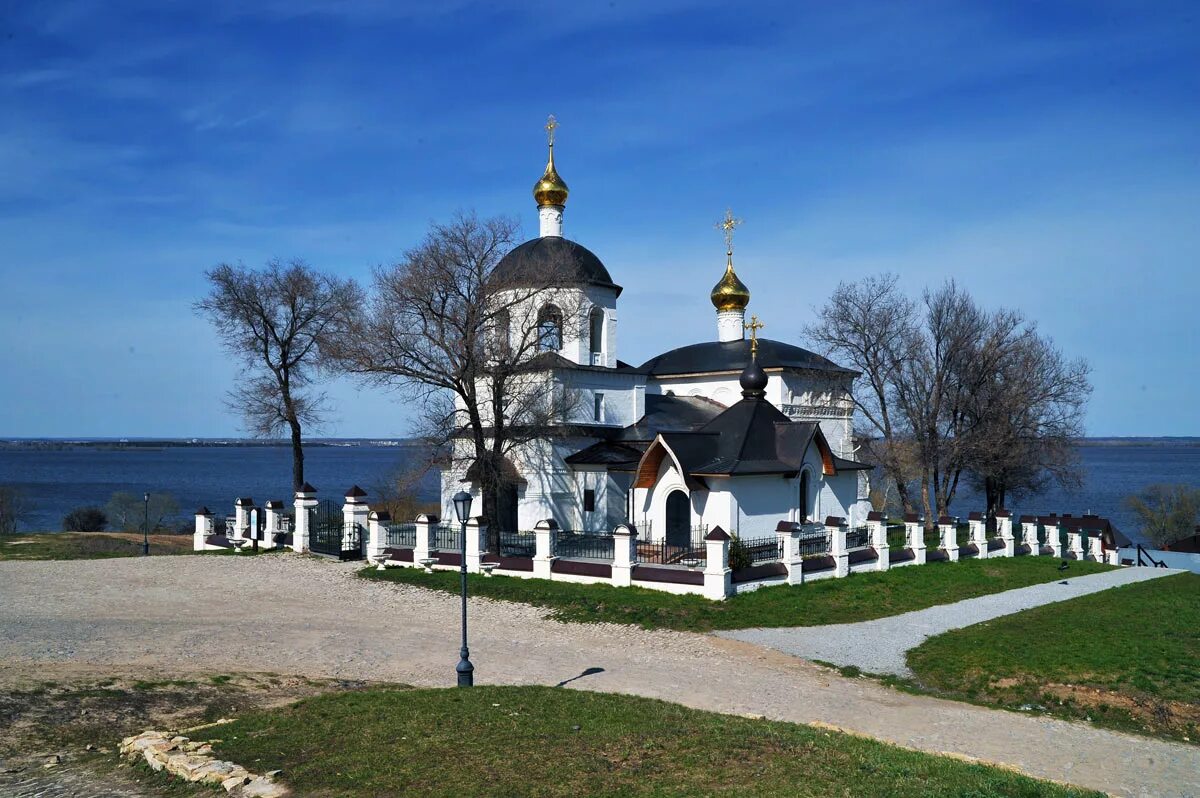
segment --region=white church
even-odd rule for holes
[[[799,346],[756,336],[761,324],[744,320],[751,293],[733,270],[732,233],[737,221],[728,212],[722,226],[726,234],[727,264],[710,297],[715,310],[716,338],[664,352],[635,367],[618,359],[617,345],[618,300],[622,290],[598,256],[563,236],[563,215],[569,189],[555,169],[552,117],[548,164],[533,190],[540,219],[540,236],[516,247],[497,264],[493,274],[500,281],[519,276],[530,259],[557,264],[569,299],[583,312],[565,315],[549,302],[537,315],[546,381],[553,386],[567,386],[578,398],[560,423],[570,433],[543,437],[521,445],[509,456],[513,484],[499,500],[499,515],[505,531],[531,530],[539,520],[554,519],[561,528],[601,534],[624,522],[634,526],[643,540],[684,544],[717,527],[738,538],[772,535],[780,522],[819,521],[833,515],[859,525],[867,520],[870,466],[854,459],[852,383],[856,373]],[[479,484],[473,480],[470,443],[457,444],[442,475],[442,517],[453,517],[451,496],[466,488],[481,507]]]

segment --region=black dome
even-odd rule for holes
[[[740,375],[739,383],[743,391],[743,396],[747,398],[756,397],[763,398],[768,382],[768,376],[754,359]]]
[[[664,376],[697,373],[724,372],[742,372],[751,362],[749,339],[729,342],[707,342],[681,347],[654,357],[642,364],[639,370],[650,376]],[[847,374],[857,374],[852,370],[841,367],[824,357],[803,348],[774,340],[758,338],[759,347],[757,358],[758,366],[763,369],[782,368],[800,368]]]
[[[587,284],[613,288],[619,296],[622,289],[612,281],[610,274],[597,256],[585,247],[577,243],[558,236],[545,236],[528,241],[516,247],[501,259],[492,272],[491,281],[498,286],[527,286],[531,275],[540,273],[544,268],[553,268],[565,282]]]

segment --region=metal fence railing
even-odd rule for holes
[[[459,551],[462,547],[463,541],[462,528],[449,525],[439,525],[432,530],[430,548],[439,551]]]
[[[416,525],[412,523],[390,523],[385,525],[385,545],[390,548],[416,548]]]
[[[846,542],[847,550],[852,550],[866,547],[870,545],[870,540],[869,529],[865,526],[848,529],[846,537]]]
[[[756,565],[761,563],[781,560],[783,555],[783,546],[778,536],[747,539],[736,539],[731,542],[731,548],[730,561],[743,561],[748,565]]]
[[[642,563],[664,565],[680,565],[705,564],[707,557],[707,547],[702,537],[692,536],[688,544],[682,544],[678,542],[656,541],[645,541],[639,540],[636,545],[637,560]]]
[[[499,555],[505,557],[534,557],[536,553],[536,534],[532,532],[512,532],[500,531],[499,536]]]
[[[553,555],[562,558],[579,558],[612,560],[614,556],[614,540],[611,534],[583,533],[567,530],[557,530],[553,539],[554,546]]]
[[[831,552],[831,532],[827,529],[814,534],[802,535],[799,541],[799,552],[801,556],[821,556]]]

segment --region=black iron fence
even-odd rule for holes
[[[390,548],[416,548],[416,525],[412,523],[389,523],[384,526],[385,532],[385,545]]]
[[[430,549],[440,551],[461,551],[463,543],[463,531],[461,527],[456,525],[438,525],[431,530],[430,543]]]
[[[583,558],[612,560],[614,556],[614,540],[611,534],[583,533],[566,530],[556,530],[553,539],[553,555],[562,558]]]
[[[536,534],[532,532],[510,532],[500,531],[499,536],[499,555],[503,557],[534,557],[536,553]]]
[[[736,539],[731,542],[730,559],[731,563],[737,561],[742,568],[761,563],[781,560],[783,556],[783,547],[778,536],[744,539]]]
[[[689,543],[685,545],[663,541],[656,542],[639,540],[636,544],[636,554],[638,562],[649,564],[668,565],[696,565],[705,564],[707,557],[707,549],[704,540],[700,537],[693,535]]]
[[[869,528],[864,526],[848,529],[846,537],[846,545],[848,550],[860,548],[864,548],[870,545],[870,541]]]
[[[816,534],[802,535],[799,541],[799,552],[801,556],[821,556],[827,554],[831,551],[831,532],[827,530]]]

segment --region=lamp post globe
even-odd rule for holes
[[[467,638],[467,592],[466,545],[467,521],[470,516],[472,501],[471,495],[465,491],[460,491],[453,498],[455,513],[460,524],[461,534],[460,567],[461,602],[461,639],[460,659],[456,667],[457,687],[473,687],[473,666],[469,659],[469,652]]]

